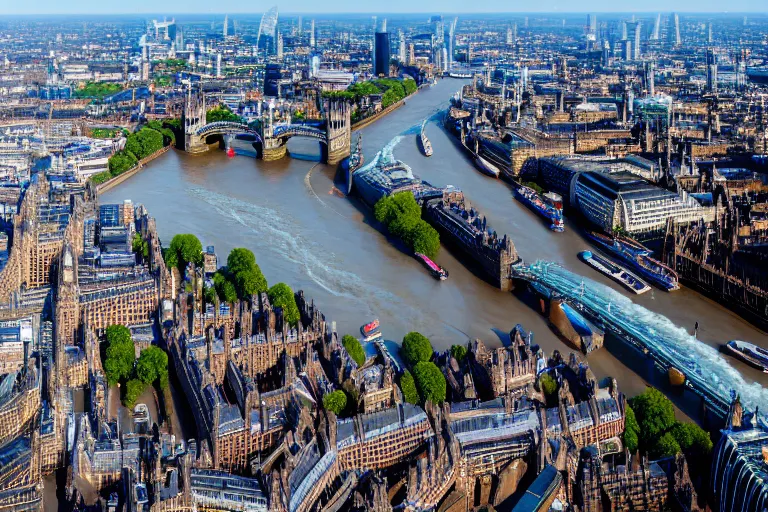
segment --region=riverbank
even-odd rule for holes
[[[152,154],[139,161],[135,166],[103,183],[96,185],[96,192],[99,194],[103,193],[124,182],[124,181],[138,173],[141,170],[150,162],[164,154],[174,146],[172,145],[164,146],[164,147]]]
[[[422,85],[417,88],[416,91],[411,94],[369,117],[352,124],[351,129],[353,131],[361,129],[366,127],[375,121],[384,117],[405,104],[407,99],[415,96],[425,87],[429,87],[429,85]]]

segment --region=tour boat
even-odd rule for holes
[[[738,340],[731,340],[724,347],[725,351],[746,363],[760,370],[765,373],[768,373],[768,350],[757,346],[753,344]]]
[[[235,156],[235,152],[233,148],[231,147],[230,146],[227,150],[227,155],[230,159],[231,158]]]
[[[413,255],[422,262],[428,269],[433,277],[442,281],[448,279],[448,272],[442,267],[438,265],[425,255],[417,252]]]
[[[381,333],[379,329],[380,326],[378,318],[366,324],[361,327],[361,333],[363,336],[363,341],[368,342],[372,341],[381,337]]]
[[[600,248],[621,259],[643,278],[667,291],[679,290],[678,275],[674,270],[649,256],[650,250],[638,243],[625,238],[612,238],[599,233],[592,232],[587,234]]]
[[[475,161],[478,168],[485,174],[492,177],[498,178],[500,174],[500,169],[481,156],[477,154]]]
[[[631,291],[637,294],[641,294],[648,291],[652,288],[629,271],[618,265],[589,251],[581,251],[578,255],[582,261],[601,273],[621,284]]]
[[[424,132],[422,131],[420,135],[420,139],[422,148],[425,156],[429,157],[433,155],[433,149],[431,143]]]
[[[550,193],[542,196],[533,189],[524,185],[520,185],[515,191],[518,199],[534,211],[551,222],[550,229],[557,232],[564,232],[564,224],[562,212],[562,198],[558,194]]]

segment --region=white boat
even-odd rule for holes
[[[475,161],[477,166],[483,173],[493,177],[498,178],[500,174],[500,169],[490,162],[479,155],[476,155]]]
[[[594,254],[590,251],[582,251],[578,256],[583,261],[599,272],[619,283],[634,293],[641,294],[648,291],[652,288],[646,283],[626,269],[615,263],[607,259]]]

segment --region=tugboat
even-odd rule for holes
[[[382,335],[379,328],[380,324],[378,318],[361,327],[361,333],[363,337],[363,342],[370,342],[379,339]]]
[[[432,276],[436,279],[442,281],[447,279],[449,274],[442,266],[438,265],[425,255],[417,252],[413,255],[422,262],[427,268]]]
[[[723,346],[724,351],[730,354],[751,366],[756,368],[768,374],[768,350],[764,349],[753,344],[738,340],[732,340]]]
[[[679,290],[678,274],[669,267],[649,256],[650,250],[638,243],[622,237],[612,238],[599,233],[592,232],[587,235],[602,249],[619,258],[629,265],[631,269],[638,273],[640,277],[646,279],[666,291]]]
[[[550,229],[557,232],[564,232],[564,222],[562,212],[562,196],[551,192],[544,195],[538,193],[533,189],[524,185],[520,185],[516,190],[516,197],[524,204],[543,217],[551,222]]]
[[[652,288],[626,269],[616,264],[589,251],[582,251],[577,255],[582,261],[601,273],[621,284],[631,291],[637,294],[641,294],[648,291]]]

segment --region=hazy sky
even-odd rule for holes
[[[484,0],[480,2],[468,0],[389,0],[382,2],[367,0],[213,0],[132,0],[125,1],[104,0],[0,0],[0,17],[4,14],[50,14],[71,13],[75,14],[134,13],[170,14],[179,13],[260,13],[277,4],[282,12],[360,12],[417,13],[440,12],[452,13],[471,12],[632,12],[640,9],[644,12],[660,11],[721,12],[726,9],[730,12],[768,12],[768,0],[562,0]]]

